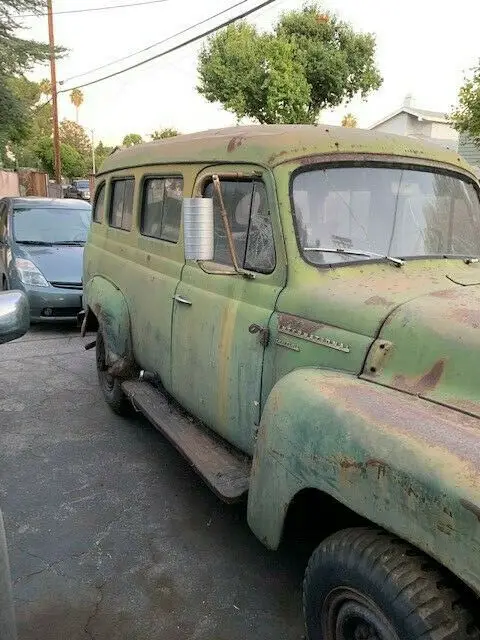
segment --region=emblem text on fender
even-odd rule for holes
[[[350,353],[350,346],[341,342],[328,338],[329,337],[318,336],[314,334],[305,332],[290,325],[279,324],[278,331],[283,334],[292,336],[317,344],[340,351],[347,353]]]

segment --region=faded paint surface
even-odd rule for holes
[[[249,523],[258,536],[273,549],[278,545],[287,506],[295,494],[303,488],[316,488],[332,496],[356,512],[416,545],[450,569],[480,593],[480,498],[478,491],[480,480],[480,443],[477,420],[417,398],[342,374],[311,369],[304,369],[290,373],[279,382],[271,393],[262,419],[256,454],[259,462],[254,467],[249,499]]]
[[[289,190],[291,174],[297,167],[332,160],[376,157],[453,170],[472,176],[469,167],[450,151],[399,137],[326,127],[241,127],[207,134],[195,134],[114,153],[106,162],[97,184],[106,180],[108,201],[112,176],[136,176],[133,228],[129,233],[94,223],[85,255],[85,283],[96,282],[102,274],[111,283],[103,289],[86,286],[86,305],[119,315],[107,331],[110,351],[122,357],[131,352],[137,365],[157,373],[167,389],[194,415],[243,452],[254,455],[248,519],[257,536],[272,548],[278,545],[288,504],[300,489],[311,487],[324,491],[363,516],[406,539],[440,561],[480,593],[479,516],[480,421],[480,399],[477,383],[480,313],[480,265],[451,259],[408,260],[402,268],[380,262],[314,267],[300,256],[293,222]],[[175,244],[144,238],[140,233],[141,184],[143,175],[184,175],[184,196],[197,194],[205,178],[214,174],[260,174],[267,188],[277,259],[276,271],[247,279],[220,265],[183,262],[183,239]],[[260,341],[261,331],[251,332],[252,325],[268,331],[269,340]],[[188,306],[173,301],[175,294],[191,302]],[[123,331],[131,318],[130,342]]]

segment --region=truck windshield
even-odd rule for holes
[[[480,202],[478,193],[474,185],[460,176],[423,169],[377,166],[348,166],[307,170],[298,174],[293,179],[294,214],[301,250],[308,261],[320,264],[342,263],[369,259],[378,260],[380,256],[403,258],[423,256],[480,256]]]

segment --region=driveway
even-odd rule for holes
[[[142,418],[126,420],[114,415],[103,402],[97,385],[94,352],[83,351],[84,342],[73,329],[35,329],[21,340],[0,347],[0,502],[6,522],[20,640],[246,640],[301,640],[303,633],[301,618],[301,584],[303,559],[297,558],[291,549],[275,554],[264,549],[247,527],[244,507],[223,505],[204,485],[181,456]]]

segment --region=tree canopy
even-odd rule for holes
[[[219,102],[239,119],[246,117],[265,124],[286,123],[315,123],[322,109],[335,107],[357,96],[364,98],[381,86],[382,78],[375,62],[375,38],[372,34],[355,32],[352,27],[334,14],[321,11],[318,4],[313,3],[298,11],[284,13],[272,33],[262,33],[246,22],[233,24],[210,37],[200,53],[198,67],[200,82],[197,90],[210,102]]]
[[[6,145],[11,142],[16,143],[29,136],[29,123],[32,107],[30,99],[23,99],[13,85],[12,79],[24,79],[23,74],[31,69],[35,64],[46,62],[49,56],[49,50],[48,45],[37,41],[20,38],[16,34],[20,24],[18,14],[22,12],[37,13],[45,9],[45,0],[1,0],[0,5],[0,152],[4,160]],[[60,55],[64,50],[57,50]]]
[[[84,159],[76,149],[69,145],[62,142],[60,146],[60,150],[62,166],[62,172],[67,178],[81,177],[85,175],[85,163]],[[44,137],[38,141],[37,147],[36,151],[44,169],[52,176],[54,172],[54,158],[53,141],[51,137]]]
[[[457,106],[451,115],[451,119],[456,130],[467,135],[478,144],[480,144],[480,63],[479,66],[472,70],[471,76],[467,79],[459,91],[458,102]]]
[[[150,138],[153,140],[157,140],[175,137],[180,134],[176,129],[167,127],[169,128],[164,128],[160,130],[156,130],[150,134]]]
[[[125,136],[123,140],[122,145],[126,147],[129,147],[140,144],[144,141],[143,140],[142,136],[136,133],[130,133]]]

